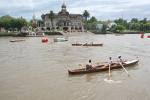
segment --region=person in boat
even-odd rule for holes
[[[118,58],[120,63],[123,64],[124,63],[120,55]]]
[[[83,43],[83,46],[88,46],[88,45],[87,41],[84,45]]]
[[[109,63],[111,66],[113,64],[112,59],[112,57],[109,57],[110,62]]]
[[[90,58],[89,62],[90,63],[86,65],[86,70],[88,70],[92,69],[92,62]]]

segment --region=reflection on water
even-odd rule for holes
[[[118,35],[120,36],[112,35],[92,35],[88,34],[86,35],[78,35],[69,37],[69,41],[65,42],[58,42],[54,43],[53,40],[54,36],[49,36],[49,43],[41,43],[41,37],[36,38],[32,37],[28,38],[22,38],[27,41],[18,42],[14,43],[9,42],[9,40],[17,39],[13,37],[1,37],[0,40],[0,99],[3,100],[50,100],[48,99],[55,100],[101,100],[99,99],[108,100],[142,100],[150,100],[149,86],[150,80],[149,76],[150,74],[149,62],[150,54],[149,55],[150,47],[149,45],[150,41],[149,39],[140,39],[140,35]],[[107,61],[110,56],[113,60],[117,60],[118,55],[122,55],[123,59],[133,59],[139,56],[140,60],[139,64],[135,66],[126,68],[129,71],[130,77],[127,76],[123,69],[120,69],[111,71],[111,78],[114,83],[118,81],[122,83],[116,84],[108,84],[103,80],[108,78],[108,72],[96,73],[87,74],[83,75],[71,76],[68,75],[68,69],[81,68],[80,64],[84,65],[87,64],[89,59],[92,59],[92,63]],[[105,45],[102,47],[72,47],[70,43],[76,43],[77,41],[82,43],[89,42],[102,43]]]

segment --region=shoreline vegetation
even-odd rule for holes
[[[93,31],[91,32],[98,35],[99,34],[140,34],[144,32],[132,32],[134,31],[124,32],[115,33],[113,32],[106,32],[104,33],[102,32]],[[144,34],[146,34],[145,32]]]
[[[17,37],[26,37],[26,35],[24,33],[12,32],[7,33],[9,32],[0,32],[0,37],[10,37],[8,36]],[[110,34],[141,34],[141,32],[122,32],[118,33],[108,32],[103,33],[105,32],[89,31],[92,32],[92,33],[97,35]],[[63,35],[61,33],[57,32],[45,32],[45,35],[49,36],[52,35]],[[145,32],[145,34],[146,34],[146,33]]]
[[[12,36],[15,37],[13,36],[18,36],[20,34],[17,32],[18,33],[14,32],[8,32],[10,33],[6,32],[0,32],[0,37]]]
[[[127,20],[122,18],[120,18],[113,20],[109,20],[105,21],[99,20],[95,17],[93,16],[90,17],[90,14],[86,9],[83,13],[83,23],[85,31],[85,32],[87,31],[91,32],[95,34],[137,34],[146,33],[150,33],[150,20],[147,20],[147,18],[141,19],[143,20],[136,18],[132,18],[131,20]],[[21,17],[17,18],[7,15],[0,17],[0,37],[5,36],[19,36],[23,37],[27,35],[28,34],[23,34],[23,32],[22,30],[34,31],[38,29],[39,28],[38,25],[35,24],[33,20],[27,21],[25,18]],[[62,35],[62,34],[52,29],[48,29],[50,30],[44,30],[44,33],[47,35]],[[37,19],[36,21],[44,27],[43,24],[42,20]],[[65,30],[60,30],[63,31]],[[41,28],[42,30],[42,27]]]

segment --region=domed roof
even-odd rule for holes
[[[62,8],[66,8],[65,2],[64,4],[63,2]]]

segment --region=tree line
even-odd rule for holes
[[[138,31],[143,32],[150,32],[150,21],[147,20],[147,18],[145,18],[141,20],[140,20],[137,18],[133,18],[129,21],[122,18],[117,19],[113,21],[116,24],[111,26],[112,27],[108,27],[108,25],[109,21],[102,21],[95,19],[97,18],[93,16],[91,17],[90,18],[90,14],[86,9],[83,14],[84,19],[84,23],[87,30],[97,30],[97,26],[98,24],[102,24],[103,25],[102,30],[102,32],[104,32],[108,31],[117,33],[126,31],[128,32],[132,32],[132,31],[136,32],[136,31],[140,32]]]
[[[147,18],[145,18],[141,20],[137,19],[138,18],[133,18],[129,21],[122,18],[117,19],[112,22],[116,23],[110,27],[108,27],[108,21],[102,21],[95,18],[97,17],[91,16],[90,18],[90,14],[86,9],[83,13],[84,22],[84,26],[86,30],[98,30],[98,25],[101,24],[102,24],[102,28],[101,31],[104,32],[108,31],[117,33],[116,32],[120,33],[118,32],[131,31],[135,31],[150,32],[150,21],[147,20]],[[35,25],[32,25],[32,20],[28,22],[26,19],[21,17],[19,18],[12,17],[8,15],[0,17],[0,27],[2,27],[6,29],[7,30],[12,30],[12,31],[16,30],[16,29],[20,31],[22,27],[27,26],[32,26],[32,27]],[[49,17],[52,22],[53,22],[54,14],[51,10],[49,16]],[[43,22],[41,21],[40,21],[41,23]]]
[[[126,19],[118,18],[120,19],[116,19],[114,22],[117,24],[113,26],[112,26],[110,30],[110,31],[115,32],[130,31],[137,31],[146,32],[150,32],[150,21],[147,20],[147,18],[145,18],[141,20],[137,19],[138,18],[133,18],[129,21],[125,20]]]
[[[11,30],[12,31],[16,30],[20,31],[22,27],[23,27],[28,25],[28,21],[27,23],[26,19],[22,18],[23,17],[18,18],[12,17],[8,15],[0,17],[0,27],[2,27],[6,29],[7,30]]]

